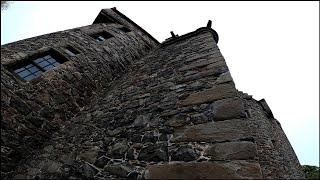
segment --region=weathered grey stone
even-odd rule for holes
[[[103,115],[104,113],[105,112],[101,111],[98,110],[94,112],[91,114],[95,117],[99,117]]]
[[[172,141],[175,142],[191,142],[195,141],[200,142],[219,142],[223,141],[236,140],[245,138],[250,137],[248,126],[248,122],[245,121],[240,119],[233,119],[235,120],[230,120],[220,121],[212,123],[212,122],[208,123],[191,126],[189,126],[182,128],[178,129],[174,132]]]
[[[226,66],[226,63],[223,58],[220,58],[220,61],[215,60],[217,61],[216,62],[209,65],[204,68],[206,69],[215,69],[221,67]]]
[[[204,78],[210,76],[221,76],[219,75],[228,71],[228,70],[227,66],[221,66],[211,69],[205,69],[195,74],[187,76],[182,77],[179,81],[181,83],[186,82],[193,81]]]
[[[22,174],[18,174],[14,176],[14,179],[21,180],[29,179],[28,178],[28,176]]]
[[[168,139],[168,135],[166,134],[161,134],[159,137],[159,141],[167,141]]]
[[[148,132],[144,134],[142,138],[142,143],[149,142],[155,143],[158,139],[158,137],[153,135],[155,134],[152,132]]]
[[[229,71],[227,72],[226,72],[220,75],[215,82],[215,84],[219,84],[233,81],[233,80]]]
[[[203,83],[199,81],[196,81],[192,83],[188,86],[191,88],[197,89],[200,88],[204,87],[204,83]]]
[[[60,161],[66,164],[72,164],[75,159],[76,161],[77,155],[76,151],[72,151],[71,153],[63,154],[60,159]],[[92,158],[93,158],[96,156],[94,155]],[[79,158],[82,159],[86,159],[84,158]]]
[[[187,163],[181,163],[158,165],[149,165],[144,173],[144,178],[147,179],[249,179],[258,179],[262,178],[261,170],[260,166],[257,162],[235,161],[229,162],[209,162]]]
[[[130,160],[135,159],[134,150],[133,148],[130,148],[127,153],[126,158],[128,159],[132,159]]]
[[[128,146],[126,141],[121,141],[123,142],[118,142],[111,147],[108,152],[108,156],[109,155],[114,158],[124,158],[125,153],[129,148],[129,146]]]
[[[252,142],[246,141],[242,141],[238,142],[233,142],[217,143],[212,145],[208,147],[204,153],[205,156],[210,156],[214,160],[242,160],[253,159],[256,157],[257,153],[256,144]]]
[[[40,174],[42,168],[45,171],[47,171],[47,168],[52,168],[57,169],[57,165],[58,166],[60,165],[56,163],[58,162],[54,162],[50,160],[47,162],[41,163],[42,167],[41,169],[37,168],[31,168],[27,169],[27,173],[26,174],[28,178],[33,178],[39,174]],[[51,167],[49,166],[54,165]]]
[[[242,100],[239,98],[231,98],[227,99],[221,100],[214,102],[213,106],[214,120],[222,120],[231,119],[247,117],[245,115],[244,105],[243,100]]]
[[[137,116],[137,117],[134,122],[133,125],[135,127],[142,127],[146,125],[150,120],[151,114],[149,113],[150,114],[141,115]]]
[[[165,125],[167,125],[171,127],[180,127],[186,124],[189,118],[185,115],[184,115],[178,114],[180,115],[176,115],[171,118],[165,122]]]
[[[168,161],[168,153],[167,144],[165,143],[159,143],[157,144],[150,144],[143,148],[141,150],[138,157],[138,160],[151,161]]]
[[[104,171],[106,171],[112,174],[122,177],[127,177],[130,172],[134,170],[131,167],[123,165],[107,165],[104,167]]]
[[[107,165],[110,160],[110,159],[104,156],[102,156],[96,160],[94,164],[96,166],[100,168],[102,168],[106,165]]]
[[[196,113],[198,114],[194,114],[190,116],[190,121],[194,124],[199,124],[208,122],[209,119],[208,118],[204,113]]]
[[[262,107],[263,109],[266,113],[267,117],[272,118],[274,118],[273,114],[270,108],[265,100],[266,99],[262,99],[258,101]]]
[[[47,152],[50,152],[55,148],[51,145],[47,145],[49,146],[46,146],[42,149]]]
[[[183,147],[179,147],[176,151],[175,150],[171,156],[171,161],[187,161],[185,162],[196,160],[200,155],[201,154],[196,151],[196,150],[189,146],[181,146]]]
[[[186,65],[179,69],[179,71],[184,71],[189,70],[195,68],[202,67],[210,64],[217,61],[215,60],[217,59],[200,59],[196,61],[195,61],[190,64]]]
[[[233,85],[229,84],[222,84],[209,89],[192,94],[191,94],[184,100],[180,101],[180,104],[183,106],[199,104],[210,102],[221,99],[231,97],[236,95],[236,91]]]
[[[42,124],[44,121],[44,119],[42,118],[37,117],[37,116],[32,113],[31,113],[26,116],[26,120],[30,122],[35,126],[39,128],[40,128]]]
[[[93,179],[93,178],[98,172],[99,171],[87,163],[86,163],[82,165],[81,168],[81,172],[82,176],[83,176],[87,179]]]
[[[186,87],[186,84],[180,84],[170,87],[170,90],[175,90],[180,89]]]
[[[77,159],[80,159],[88,162],[93,164],[96,160],[97,155],[98,157],[98,151],[101,149],[98,147],[94,147],[89,150],[84,152],[82,152],[77,156]]]
[[[109,130],[109,128],[106,132],[107,135],[110,136],[115,136],[121,133],[124,129],[125,128],[120,127],[113,130]]]
[[[56,173],[58,170],[62,165],[63,164],[53,161],[50,160],[46,162],[45,163],[43,166],[42,170],[48,173]]]
[[[136,171],[132,171],[127,175],[127,179],[137,180],[139,176],[141,173]]]

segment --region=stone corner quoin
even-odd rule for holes
[[[93,24],[68,30],[43,35],[7,44],[1,46],[1,178],[27,179],[31,178],[54,179],[68,178],[93,179],[116,179],[120,178],[147,179],[245,179],[276,178],[301,179],[305,178],[296,155],[279,123],[274,117],[270,108],[264,99],[257,101],[247,94],[237,90],[224,58],[217,45],[219,38],[217,32],[211,28],[211,23],[192,32],[179,36],[173,34],[161,44],[142,28],[115,8],[101,10]]]

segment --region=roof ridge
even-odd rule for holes
[[[175,36],[174,38],[170,38],[170,39],[165,41],[161,43],[160,47],[162,47],[175,43],[175,42],[183,40],[204,32],[210,32],[213,36],[213,38],[217,44],[219,40],[219,38],[218,33],[213,29],[210,27],[201,27],[196,30],[188,33],[181,36]]]

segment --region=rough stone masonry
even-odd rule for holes
[[[274,117],[265,100],[257,101],[247,94],[237,90],[224,59],[217,45],[219,38],[217,32],[211,28],[211,22],[206,26],[181,36],[175,35],[160,43],[138,25],[114,8],[102,9],[92,25],[43,35],[7,44],[1,46],[1,179],[117,179],[121,178],[138,179],[235,179],[240,178],[257,179],[264,178],[271,179],[278,178],[299,179],[304,178],[299,162],[280,124]],[[56,64],[48,65],[37,63],[35,59],[45,58],[49,55],[56,60]]]

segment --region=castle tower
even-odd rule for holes
[[[211,20],[207,26],[181,36],[172,33],[172,37],[160,43],[144,30],[116,9],[102,9],[92,25],[30,38],[1,46],[1,178],[22,178],[59,179],[63,178],[104,179],[132,178],[163,179],[288,178],[304,178],[297,158],[280,124],[274,117],[265,100],[257,101],[247,94],[237,90],[225,61],[217,45],[219,38],[217,32],[211,28]]]

